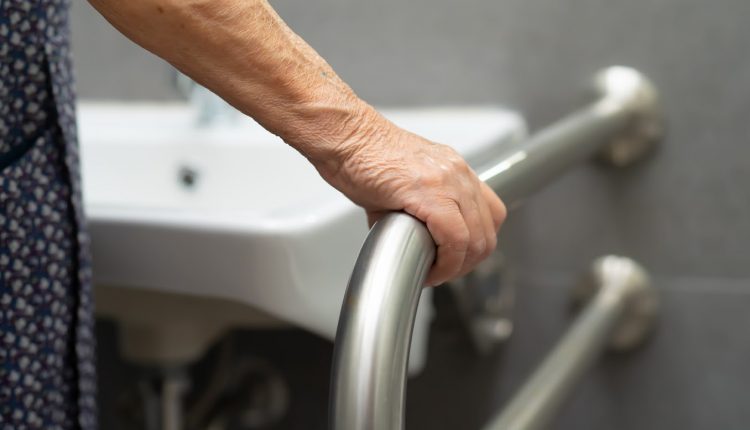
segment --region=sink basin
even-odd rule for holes
[[[261,321],[291,324],[333,339],[347,281],[367,231],[365,213],[325,183],[302,156],[248,118],[207,126],[196,125],[194,108],[186,104],[83,103],[79,106],[79,118],[84,198],[91,228],[97,301],[101,311],[137,328],[129,337],[131,355],[176,359],[195,355],[224,328]],[[431,139],[454,147],[475,166],[492,159],[508,144],[525,136],[525,125],[519,114],[498,108],[384,109],[384,114],[399,125]],[[430,290],[426,290],[415,326],[412,361],[418,367],[423,361],[431,311]],[[170,309],[186,300],[191,304],[181,311]],[[154,333],[172,327],[155,338]]]

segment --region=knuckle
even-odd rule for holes
[[[455,170],[461,173],[468,173],[470,169],[464,159],[459,156],[456,156],[452,161],[453,166]]]
[[[483,256],[487,248],[487,240],[484,238],[472,241],[469,247],[469,253],[473,256]]]
[[[495,225],[496,229],[500,229],[498,228],[504,223],[507,218],[507,214],[508,214],[506,206],[501,201],[498,210],[497,209],[493,215],[493,218],[495,222]]]
[[[444,160],[448,163],[454,168],[460,167],[464,167],[466,164],[463,157],[455,150],[451,147],[446,145],[442,145],[443,153]]]
[[[497,238],[493,235],[491,236],[490,236],[486,247],[482,256],[483,259],[489,257],[493,252],[496,248],[497,244]]]
[[[453,279],[457,277],[461,274],[462,266],[462,264],[455,264],[451,266],[450,266],[446,272],[444,277],[442,278],[444,282],[446,282]]]
[[[444,174],[436,170],[432,170],[427,172],[420,176],[420,181],[421,185],[428,187],[436,187],[444,182]]]
[[[469,246],[470,238],[470,234],[467,228],[463,227],[464,228],[455,228],[451,229],[448,237],[450,242],[449,246],[454,250],[465,251]]]
[[[490,235],[488,244],[487,249],[488,254],[493,252],[496,248],[498,243],[497,235],[493,234],[491,235]]]
[[[501,201],[501,207],[499,217],[500,223],[504,222],[507,218],[508,212],[506,207]]]

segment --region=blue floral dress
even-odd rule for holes
[[[94,345],[89,255],[82,208],[75,123],[74,97],[69,50],[68,0],[0,0],[0,429],[94,429],[96,425]]]

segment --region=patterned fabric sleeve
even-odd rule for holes
[[[75,124],[74,97],[68,40],[68,2],[59,0],[0,0],[0,429],[96,429],[96,417],[93,322],[88,245],[82,208]]]

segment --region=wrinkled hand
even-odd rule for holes
[[[496,194],[480,180],[459,154],[450,147],[434,143],[397,127],[377,114],[376,125],[369,124],[350,136],[346,143],[341,145],[341,159],[335,169],[318,168],[324,179],[366,210],[370,226],[389,211],[402,210],[414,216],[426,224],[437,246],[436,260],[427,278],[427,284],[433,286],[466,274],[493,251],[496,245],[498,231],[506,216],[506,208]]]

